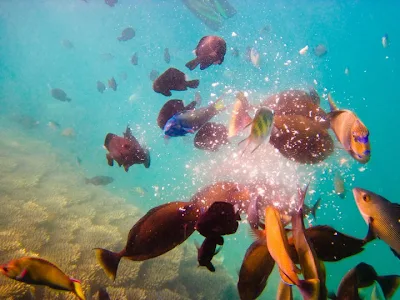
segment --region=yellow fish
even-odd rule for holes
[[[349,110],[339,110],[333,100],[330,94],[328,94],[328,98],[331,111],[329,115],[331,129],[333,130],[338,140],[349,154],[360,163],[366,163],[369,161],[371,153],[369,138],[369,132],[367,128],[356,115],[356,114]]]
[[[257,112],[252,122],[245,127],[252,125],[251,130],[250,136],[238,143],[240,144],[246,140],[246,144],[245,149],[242,154],[243,154],[250,143],[255,143],[256,147],[250,152],[252,153],[268,138],[271,132],[272,128],[273,120],[274,116],[273,112],[269,109],[265,107],[261,107]]]
[[[81,283],[77,280],[69,277],[56,266],[53,264],[43,259],[35,257],[21,257],[23,258],[12,260],[6,264],[0,266],[0,273],[12,279],[29,284],[41,285],[45,285],[57,290],[71,291],[80,299],[84,300],[85,298],[82,290]]]

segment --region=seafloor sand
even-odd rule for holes
[[[85,185],[75,166],[69,163],[65,163],[50,144],[33,138],[19,130],[9,128],[0,131],[0,263],[24,256],[40,256],[56,264],[69,275],[82,281],[84,291],[89,299],[102,287],[106,288],[112,299],[233,299],[237,298],[236,283],[220,265],[214,274],[203,268],[197,268],[197,254],[192,243],[186,243],[163,256],[144,262],[133,262],[122,259],[115,284],[108,279],[96,261],[92,248],[101,247],[113,250],[120,250],[123,246],[130,228],[143,214],[138,209],[100,187]],[[72,293],[58,292],[46,287],[34,287],[0,276],[0,299],[76,299]]]

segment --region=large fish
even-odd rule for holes
[[[85,298],[80,281],[69,277],[55,265],[48,261],[37,257],[24,257],[12,260],[6,264],[0,266],[0,273],[12,279],[29,284],[40,285],[44,285],[57,290],[68,291],[72,292],[80,299],[84,300]]]
[[[193,133],[198,130],[215,116],[225,109],[222,99],[218,99],[215,103],[210,104],[209,106],[191,110],[185,111],[178,113],[169,119],[166,123],[163,129],[164,133],[166,137],[172,137],[183,136],[189,133]]]
[[[253,121],[249,114],[250,105],[244,93],[239,91],[236,95],[236,99],[234,105],[229,124],[228,137],[232,137],[237,135],[241,131],[249,124]]]
[[[244,153],[250,144],[255,144],[255,146],[251,152],[252,153],[265,141],[267,140],[270,134],[272,128],[274,117],[274,113],[268,108],[263,107],[258,109],[253,120],[249,125],[251,125],[251,131],[250,136],[238,143],[246,142],[245,148],[243,152]]]
[[[262,293],[266,286],[269,277],[274,267],[275,263],[268,250],[265,239],[260,239],[253,242],[247,250],[240,269],[237,286],[239,294],[241,300],[252,300],[257,298]]]
[[[115,160],[119,166],[124,166],[125,171],[128,172],[130,166],[134,164],[144,164],[145,168],[149,168],[150,164],[150,154],[148,149],[142,147],[136,139],[132,134],[128,125],[125,133],[124,134],[124,138],[111,133],[108,133],[105,139],[104,146],[108,152],[106,156],[109,166],[113,166]]]
[[[354,188],[353,193],[355,201],[362,216],[369,227],[368,236],[367,234],[366,241],[372,240],[377,237],[389,245],[393,253],[400,259],[400,204],[391,202],[385,198],[368,190],[359,188]]]
[[[171,202],[156,207],[152,209],[135,224],[130,231],[127,239],[126,246],[119,252],[113,252],[105,249],[97,248],[95,249],[97,261],[103,268],[106,274],[113,280],[115,279],[119,263],[122,257],[126,258],[133,261],[142,261],[159,256],[171,250],[186,240],[193,232],[198,216],[197,210],[196,206],[187,202]]]
[[[197,88],[199,84],[199,80],[194,80],[186,81],[186,75],[182,72],[177,69],[173,68],[169,68],[156,79],[154,80],[153,85],[153,89],[155,92],[163,94],[165,96],[172,96],[171,90],[180,91],[184,91],[188,88]]]
[[[329,103],[331,110],[329,116],[331,129],[333,130],[338,140],[347,152],[356,160],[361,163],[366,163],[370,160],[371,152],[369,137],[369,132],[367,128],[354,112],[347,110],[339,110],[333,100],[330,94],[328,94]]]
[[[194,60],[188,62],[185,66],[191,70],[195,69],[200,63],[200,70],[204,70],[213,64],[220,64],[224,61],[224,57],[226,53],[226,44],[225,40],[220,37],[216,36],[204,36],[199,42],[197,46],[195,51],[196,57]]]

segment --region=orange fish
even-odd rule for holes
[[[228,137],[232,137],[235,136],[249,124],[253,121],[252,120],[248,112],[250,108],[249,102],[243,92],[238,92],[236,95],[236,99],[229,124],[228,133]]]
[[[24,257],[12,260],[8,263],[0,266],[0,273],[12,279],[29,284],[44,285],[57,290],[70,291],[74,293],[79,299],[85,299],[84,293],[83,293],[80,281],[69,277],[55,265],[46,260],[35,257]]]

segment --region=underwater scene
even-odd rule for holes
[[[398,197],[400,163],[395,156],[400,145],[397,127],[399,104],[396,89],[400,72],[400,28],[398,18],[400,1],[215,0],[1,0],[0,10],[0,299],[119,299],[123,300],[302,299],[400,299],[400,207]]]

